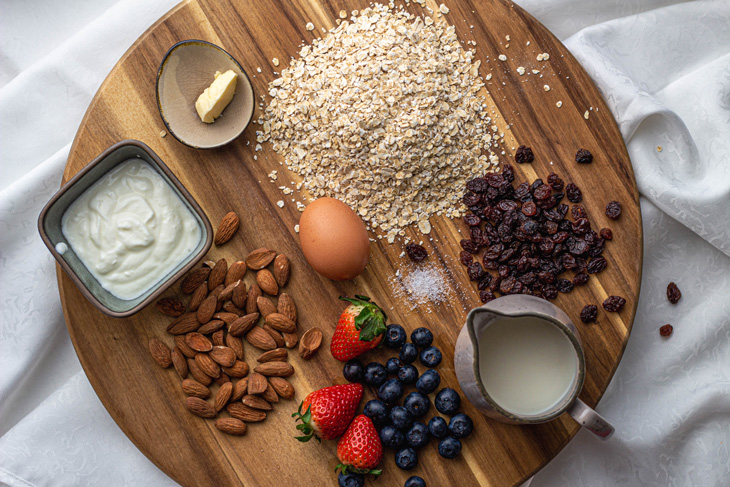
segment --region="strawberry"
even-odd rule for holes
[[[387,317],[384,311],[367,297],[356,295],[355,298],[339,298],[350,303],[341,315],[333,335],[331,343],[331,352],[334,358],[344,362],[354,358],[378,346],[382,340],[386,329],[386,323]]]
[[[337,447],[337,456],[341,463],[337,467],[343,474],[351,473],[380,475],[382,471],[376,468],[382,460],[383,452],[381,441],[372,421],[369,417],[362,414],[356,416],[345,433],[339,441]]]
[[[318,440],[323,439],[328,440],[337,438],[343,434],[352,420],[363,395],[363,386],[357,382],[344,385],[338,385],[322,388],[307,395],[300,405],[297,413],[291,415],[303,422],[295,427],[304,435],[295,438],[302,442],[308,442],[314,435]]]

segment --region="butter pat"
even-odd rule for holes
[[[237,75],[233,70],[229,70],[224,73],[216,72],[214,81],[198,98],[195,105],[198,114],[203,122],[208,123],[212,123],[222,112],[230,102],[235,94],[237,79]]]

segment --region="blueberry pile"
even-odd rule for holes
[[[388,348],[398,351],[398,356],[389,358],[384,365],[373,361],[364,366],[357,358],[345,363],[343,371],[344,377],[351,382],[362,382],[376,389],[378,398],[365,403],[363,413],[371,419],[378,430],[383,447],[395,450],[395,463],[400,469],[411,470],[418,465],[418,451],[434,439],[438,441],[438,452],[443,458],[451,459],[459,456],[462,446],[460,440],[470,435],[473,430],[473,422],[468,415],[458,412],[461,402],[460,396],[454,389],[446,387],[439,389],[441,377],[435,369],[442,361],[441,350],[432,345],[434,337],[429,329],[421,327],[413,331],[408,342],[406,333],[402,325],[392,324],[387,326],[383,343]],[[425,482],[421,477],[413,476],[406,481],[406,487],[425,487]],[[435,393],[432,404],[439,413],[450,417],[449,421],[438,414],[426,419],[431,408],[430,394]],[[428,369],[419,375],[417,363]],[[405,391],[415,385],[415,391]]]

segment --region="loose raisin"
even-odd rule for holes
[[[612,296],[607,297],[602,304],[603,308],[607,311],[612,312],[618,312],[622,310],[627,300],[619,296]]]
[[[567,293],[571,292],[574,288],[574,285],[572,281],[567,279],[558,279],[555,284],[556,287],[558,291],[563,293]]]
[[[585,305],[580,314],[580,318],[583,323],[591,323],[596,321],[597,315],[597,305]]]
[[[564,187],[564,181],[555,173],[551,173],[550,175],[549,173],[547,180],[548,182],[555,191],[561,191]]]
[[[491,291],[487,290],[481,290],[479,294],[481,302],[486,303],[496,299],[496,296]]]
[[[426,249],[422,246],[417,244],[407,244],[406,247],[406,252],[409,258],[414,262],[420,262],[427,258],[427,253]]]
[[[681,296],[681,292],[677,286],[674,282],[670,282],[667,288],[667,297],[671,304],[676,304],[680,300]]]
[[[463,220],[468,226],[476,226],[480,224],[481,223],[481,219],[476,215],[472,213],[467,213],[469,214],[464,215]]]
[[[581,148],[577,152],[575,158],[576,162],[585,164],[590,163],[593,161],[593,157],[590,151]]]
[[[520,164],[525,163],[530,163],[534,161],[534,154],[531,148],[524,145],[520,145],[517,150],[515,154],[515,161]]]
[[[522,213],[526,215],[527,216],[532,216],[536,215],[537,211],[537,207],[533,201],[526,201],[522,206]]]
[[[492,275],[488,273],[484,273],[484,275],[478,282],[477,288],[480,290],[483,290],[488,288],[492,280]]]
[[[509,164],[503,164],[502,173],[506,181],[510,182],[514,181],[515,176],[514,175],[514,171],[513,167]]]
[[[673,331],[673,328],[671,324],[666,324],[662,326],[661,326],[659,330],[661,336],[663,337],[667,337],[671,335]]]
[[[602,228],[599,233],[599,234],[603,239],[608,240],[612,240],[612,230],[609,228]]]
[[[475,178],[467,182],[466,186],[468,190],[474,193],[480,194],[486,192],[488,186],[487,179],[478,177],[480,178]]]
[[[461,247],[466,251],[475,254],[478,252],[478,246],[476,242],[472,240],[468,239],[462,239],[460,242]]]
[[[573,183],[568,183],[565,188],[566,197],[570,202],[574,203],[578,203],[582,201],[582,193],[579,187]]]
[[[573,205],[571,209],[571,214],[574,220],[577,220],[583,218],[587,218],[587,215],[583,206],[579,205]]]
[[[621,213],[621,206],[619,202],[615,201],[610,201],[606,206],[605,215],[614,220],[618,219]]]
[[[592,274],[598,273],[604,270],[607,266],[607,262],[605,258],[601,257],[595,257],[589,262],[587,268],[587,273]]]
[[[459,259],[461,263],[462,264],[466,266],[473,262],[473,255],[470,253],[466,251],[462,250],[460,253]]]
[[[484,270],[479,262],[475,261],[469,264],[467,268],[467,272],[469,277],[471,281],[477,281],[481,279],[485,274]]]

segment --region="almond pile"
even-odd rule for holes
[[[226,259],[204,262],[203,266],[190,272],[181,283],[182,292],[191,296],[187,306],[180,299],[168,297],[159,300],[156,305],[159,312],[176,318],[167,327],[167,332],[175,337],[172,349],[159,338],[151,338],[148,345],[152,357],[163,369],[173,366],[182,380],[182,390],[187,395],[186,406],[191,413],[204,418],[216,418],[215,426],[221,431],[233,435],[244,435],[247,428],[246,423],[263,421],[267,414],[280,399],[292,399],[295,388],[285,379],[294,373],[294,367],[287,362],[289,350],[299,344],[300,357],[307,360],[314,356],[322,342],[322,331],[316,328],[310,329],[299,338],[297,309],[292,297],[280,290],[286,286],[290,276],[290,263],[287,257],[272,250],[263,248],[252,251],[243,261],[237,261],[229,266]],[[260,351],[252,370],[244,358],[244,341]],[[249,269],[256,272],[254,282],[246,284],[243,279]],[[228,417],[220,416],[224,408]]]

